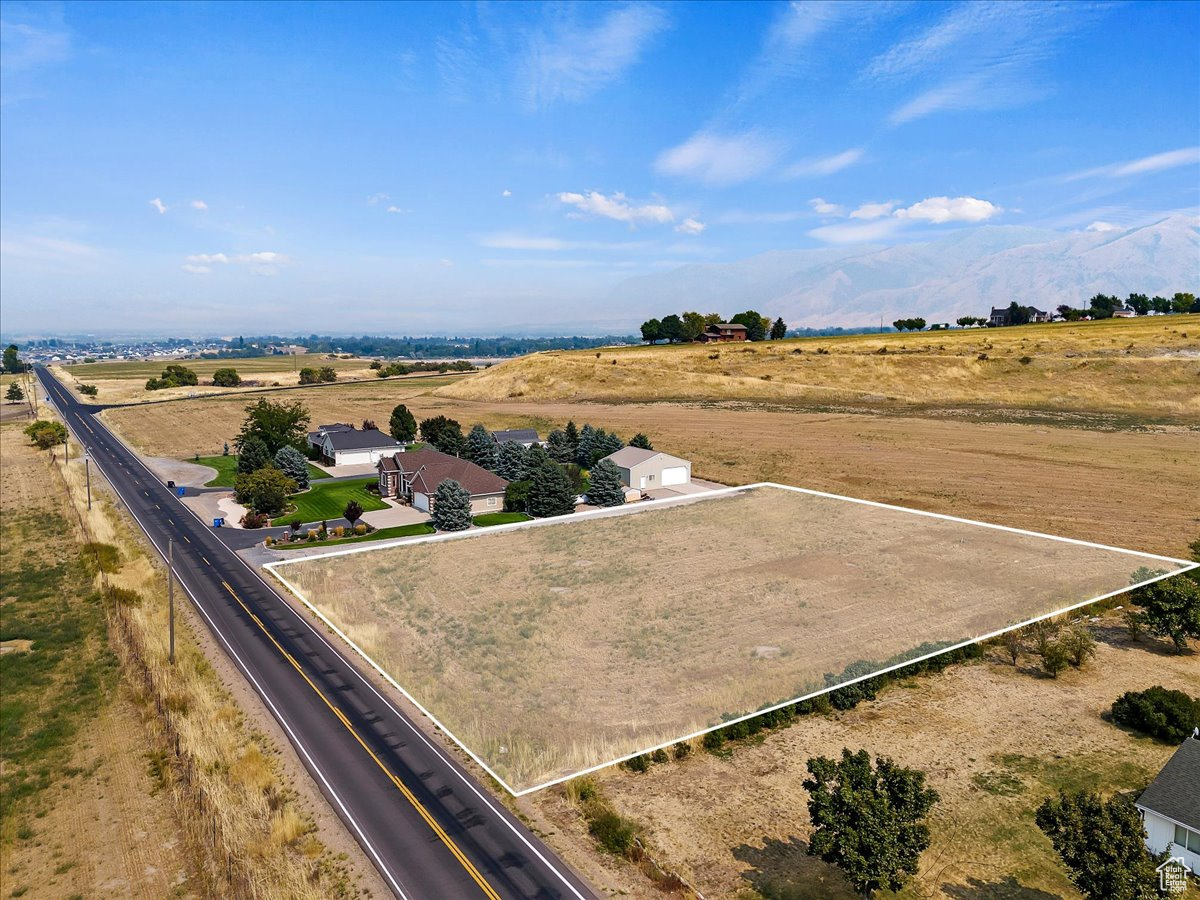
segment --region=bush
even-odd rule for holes
[[[104,594],[106,600],[113,604],[125,606],[140,606],[143,601],[142,595],[136,591],[118,586],[109,585],[105,587]]]
[[[146,390],[155,390],[185,386],[193,386],[198,385],[198,378],[195,372],[181,365],[171,364],[166,366],[160,378],[150,378],[146,384]]]
[[[242,380],[234,368],[221,368],[214,371],[213,376],[213,385],[220,387],[235,387],[241,384]]]
[[[685,741],[676,743],[673,748],[673,752],[675,759],[680,760],[685,758],[690,754],[692,749],[691,744]]]
[[[633,850],[636,837],[636,829],[634,825],[623,818],[610,808],[603,807],[596,810],[589,818],[589,831],[596,839],[603,849],[615,855],[629,856]]]
[[[630,771],[640,773],[648,771],[651,765],[651,760],[649,755],[645,754],[641,754],[625,761],[622,765]]]
[[[361,536],[367,534],[367,525],[364,523],[360,523],[355,525],[353,531],[356,536]]]
[[[1200,700],[1178,690],[1169,690],[1157,685],[1140,692],[1126,692],[1113,703],[1111,711],[1113,722],[1169,744],[1179,744],[1200,724]]]
[[[25,428],[24,432],[39,449],[49,449],[57,445],[66,443],[68,433],[64,425],[60,422],[45,420],[36,420]]]
[[[1070,664],[1078,669],[1090,658],[1095,656],[1095,641],[1089,629],[1082,623],[1077,623],[1060,635],[1058,642],[1066,654]]]
[[[263,513],[257,513],[250,509],[240,520],[243,528],[250,529],[254,529],[266,527],[270,524],[269,516]]]
[[[98,395],[98,389],[96,385],[86,384],[79,384],[78,387],[79,392],[85,395],[94,397]]]
[[[1046,644],[1040,652],[1042,667],[1047,674],[1054,678],[1069,666],[1071,661],[1069,652],[1062,642],[1054,640]]]

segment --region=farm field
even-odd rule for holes
[[[545,352],[507,361],[440,391],[443,396],[475,401],[732,402],[779,405],[870,406],[888,404],[968,410],[993,409],[1100,413],[1142,421],[1200,421],[1200,314],[1002,328],[800,339],[754,343],[613,348],[600,351]]]
[[[918,875],[898,896],[904,900],[1043,900],[1079,898],[1052,846],[1033,821],[1035,807],[1060,788],[1139,793],[1176,748],[1128,733],[1101,718],[1120,694],[1158,684],[1200,697],[1200,670],[1195,653],[1179,657],[1158,641],[1129,642],[1117,613],[1092,626],[1098,637],[1097,656],[1086,667],[1049,679],[1036,673],[1037,658],[1024,656],[1015,668],[996,651],[983,660],[897,684],[852,711],[803,717],[790,726],[744,742],[724,756],[697,749],[682,761],[655,765],[643,774],[610,767],[591,777],[620,814],[638,823],[655,859],[709,897],[853,900],[858,897],[837,869],[805,854],[811,830],[803,787],[806,759],[819,755],[837,757],[843,747],[892,757],[900,764],[921,769],[941,797],[930,818],[932,846],[923,854]],[[560,833],[559,842],[587,845],[587,829],[559,790],[550,790],[530,798]],[[662,896],[650,882],[633,870],[630,879],[641,878],[641,897]]]
[[[6,896],[55,897],[119,894],[151,896],[200,896],[201,880],[194,878],[170,792],[161,790],[147,769],[145,753],[149,741],[137,705],[146,701],[120,678],[117,657],[109,644],[100,596],[92,581],[96,567],[86,565],[77,526],[47,458],[31,447],[18,424],[0,426],[0,451],[4,462],[0,483],[3,536],[0,559],[5,595],[0,602],[0,681],[4,686],[3,778],[0,782],[0,861]]]
[[[299,368],[331,366],[337,371],[339,380],[350,381],[381,380],[369,366],[371,360],[362,358],[344,358],[313,354],[295,356],[278,356],[217,360],[210,359],[100,362],[55,367],[56,374],[68,385],[91,384],[99,389],[96,397],[79,396],[80,401],[101,404],[145,403],[225,392],[243,393],[272,387],[297,385]],[[149,391],[144,388],[148,379],[160,376],[165,366],[176,361],[197,373],[200,385]],[[216,387],[211,384],[213,372],[221,368],[234,368],[244,381],[238,388]]]
[[[353,384],[287,392],[279,397],[304,402],[314,422],[371,419],[384,423],[397,403],[406,403],[418,419],[440,414],[494,428],[537,427],[544,433],[570,419],[614,430],[626,438],[641,430],[658,446],[691,460],[695,477],[727,484],[773,481],[1179,557],[1200,525],[1200,488],[1194,476],[1200,423],[1194,426],[1117,427],[1088,414],[1054,415],[1032,421],[988,421],[951,412],[919,415],[887,405],[835,411],[747,404],[722,406],[702,403],[580,403],[523,399],[498,402],[460,400],[439,395],[452,378]],[[188,459],[194,452],[220,454],[222,442],[237,435],[248,399],[236,395],[106,410],[102,417],[145,455]]]
[[[517,793],[694,734],[736,717],[843,683],[850,666],[861,676],[1126,587],[1142,565],[1173,572],[1180,564],[764,485],[697,500],[487,533],[279,564],[274,570],[355,642]]]

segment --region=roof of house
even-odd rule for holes
[[[719,323],[708,326],[708,330],[714,329],[733,330],[748,330],[745,325],[738,323]]]
[[[397,471],[412,476],[413,489],[429,495],[433,494],[444,480],[451,479],[459,482],[471,495],[479,495],[503,493],[508,483],[505,479],[467,460],[452,456],[433,449],[426,448],[382,458],[378,466],[385,471]]]
[[[333,424],[317,425],[317,433],[335,431],[342,431],[353,430],[354,426],[349,424],[341,423],[331,423]]]
[[[626,446],[604,458],[623,468],[631,468],[659,456],[671,456],[657,450],[648,450],[631,446]],[[669,457],[673,459],[678,459],[678,457]]]
[[[1200,830],[1200,738],[1188,737],[1182,744],[1160,772],[1137,800],[1138,805],[1193,829]]]
[[[327,431],[324,436],[334,451],[360,450],[403,446],[390,436],[376,429],[360,430],[344,430]]]
[[[491,432],[493,439],[499,444],[511,441],[520,443],[539,442],[540,440],[536,429],[515,429],[511,430],[504,430]]]

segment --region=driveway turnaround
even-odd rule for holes
[[[326,637],[308,623],[186,507],[94,414],[100,408],[81,404],[43,368],[36,373],[49,398],[160,554],[173,537],[176,575],[203,620],[282,727],[321,791],[399,898],[583,898],[596,896],[589,886],[477,784],[473,777],[377,691]]]

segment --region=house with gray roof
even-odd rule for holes
[[[1180,746],[1158,775],[1138,798],[1136,805],[1142,814],[1146,833],[1146,844],[1153,854],[1169,849],[1171,857],[1181,857],[1192,872],[1200,872],[1200,729],[1196,729]]]
[[[623,484],[628,488],[647,491],[689,484],[691,480],[691,461],[658,451],[626,446],[603,459],[613,463],[620,471]]]
[[[515,442],[527,448],[533,445],[538,445],[542,443],[536,429],[513,429],[490,432],[493,439],[498,445],[510,442]]]
[[[308,434],[308,444],[319,451],[322,464],[332,466],[375,464],[385,455],[402,451],[404,445],[377,429],[358,430],[351,425],[335,424],[319,426],[318,430]]]

